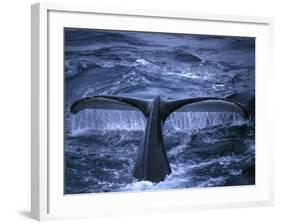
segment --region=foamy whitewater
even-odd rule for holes
[[[171,114],[166,121],[164,129],[164,142],[172,172],[164,181],[157,183],[135,180],[132,174],[138,150],[145,126],[145,119],[142,113],[137,111],[86,109],[74,115],[70,113],[70,107],[73,102],[85,96],[102,95],[120,95],[150,99],[157,94],[164,98],[177,99],[181,98],[210,96],[215,97],[227,97],[236,93],[245,93],[254,94],[255,80],[255,43],[253,38],[210,36],[107,31],[76,29],[65,29],[65,147],[64,151],[65,165],[65,194],[101,192],[139,191],[148,190],[171,189],[195,187],[230,186],[255,184],[255,131],[254,112],[251,112],[249,121],[244,119],[238,114],[230,112],[176,112]]]

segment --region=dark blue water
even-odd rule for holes
[[[151,33],[137,32],[124,32],[78,29],[65,29],[65,148],[64,152],[65,162],[65,194],[79,193],[129,191],[221,186],[248,185],[255,184],[255,116],[254,106],[255,80],[255,38]],[[132,175],[138,149],[144,130],[145,120],[141,112],[131,111],[105,110],[85,110],[74,115],[70,113],[70,106],[74,101],[86,96],[101,95],[105,94],[131,96],[149,99],[156,95],[175,99],[200,96],[231,97],[247,108],[251,119],[245,120],[236,113],[227,113],[203,112],[197,113],[178,112],[172,113],[166,122],[164,130],[164,140],[172,172],[165,180],[157,184],[146,181],[136,181]]]

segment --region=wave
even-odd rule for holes
[[[174,189],[192,187],[205,187],[224,186],[227,182],[233,176],[241,176],[242,170],[238,168],[229,168],[232,164],[241,163],[242,159],[241,157],[229,156],[225,156],[196,163],[192,161],[186,161],[186,160],[181,163],[171,163],[171,167],[172,171],[171,175],[167,176],[164,181],[158,183],[154,183],[147,181],[138,181],[134,180],[133,182],[121,187],[120,190],[123,191],[140,191],[149,190],[170,189]],[[224,170],[228,173],[223,175],[219,174],[212,176],[212,171],[210,171],[210,167],[217,167]],[[209,172],[203,174],[202,171],[208,170]],[[198,170],[202,173],[198,174],[200,173],[195,174]]]
[[[67,28],[65,34],[65,40],[67,45],[79,45],[81,46],[82,44],[87,45],[91,44],[104,43],[108,44],[109,43],[125,43],[127,44],[140,46],[141,45],[149,45],[149,43],[134,36],[131,37],[130,32],[125,32],[107,31],[88,29],[77,29]]]
[[[80,59],[65,60],[65,63],[64,68],[65,74],[67,78],[72,77],[83,72],[87,71],[91,69],[100,67],[100,65],[99,65],[92,60],[91,60],[84,58],[78,58]]]
[[[174,58],[179,61],[183,62],[187,62],[192,63],[201,62],[201,58],[200,58],[194,54],[192,54],[189,50],[180,48],[181,49],[176,48],[173,52],[172,50],[172,54],[174,54]]]
[[[231,41],[230,42],[227,47],[231,49],[240,50],[246,51],[244,50],[248,49],[254,49],[255,45],[255,39],[253,38],[243,38],[239,37],[241,38],[236,38]]]

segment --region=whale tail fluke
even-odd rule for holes
[[[146,116],[146,126],[142,144],[140,147],[136,161],[134,171],[134,177],[139,180],[147,180],[153,182],[159,182],[164,180],[166,176],[171,173],[171,169],[164,146],[163,135],[163,128],[165,121],[170,114],[177,110],[179,111],[200,112],[234,112],[239,113],[243,118],[248,118],[248,115],[245,109],[240,105],[230,100],[222,99],[221,98],[207,97],[175,100],[163,100],[158,96],[155,97],[153,101],[145,100],[136,98],[119,96],[93,96],[78,100],[71,105],[71,113],[76,113],[84,109],[107,109],[130,110],[139,110]]]

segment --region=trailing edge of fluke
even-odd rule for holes
[[[163,129],[166,118],[173,112],[177,110],[181,111],[202,112],[235,112],[241,114],[244,118],[248,118],[248,115],[245,109],[240,105],[230,100],[212,97],[205,97],[174,100],[163,100],[159,95],[155,96],[153,100],[145,100],[137,98],[117,96],[100,95],[102,96],[94,96],[81,99],[73,103],[71,107],[71,113],[75,114],[81,110],[86,109],[102,109],[135,110],[140,110],[146,118],[146,126],[142,141],[138,153],[133,175],[138,180],[145,180],[153,182],[159,182],[164,180],[166,176],[171,173],[171,169],[164,146],[163,135]]]

